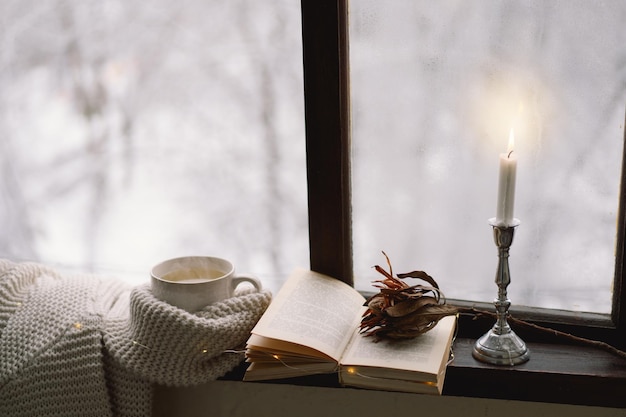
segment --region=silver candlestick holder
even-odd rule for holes
[[[530,354],[526,344],[513,331],[507,321],[511,303],[507,295],[507,288],[511,281],[509,267],[509,250],[512,243],[515,229],[520,223],[519,219],[514,219],[513,224],[505,226],[498,224],[493,217],[489,222],[493,229],[495,243],[498,248],[498,263],[495,281],[498,287],[498,298],[494,300],[496,311],[496,322],[488,332],[476,341],[473,350],[473,358],[486,363],[498,365],[515,365],[523,363],[529,360]]]

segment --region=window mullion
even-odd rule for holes
[[[306,140],[309,211],[310,269],[338,278],[352,285],[353,281],[352,255],[350,161],[350,125],[347,35],[347,0],[301,0],[302,15]]]

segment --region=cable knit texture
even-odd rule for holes
[[[115,280],[86,275],[65,276],[43,265],[0,260],[0,416],[151,416],[152,383],[176,386],[194,385],[216,379],[231,370],[243,360],[243,354],[235,350],[245,343],[250,332],[269,304],[271,296],[268,292],[241,291],[231,298],[208,306],[200,312],[192,314],[155,299],[148,285],[132,288]]]

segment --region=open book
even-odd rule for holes
[[[340,382],[344,385],[385,390],[441,394],[456,321],[454,316],[445,317],[430,331],[413,339],[403,340],[383,340],[376,342],[374,338],[359,334],[359,323],[366,308],[364,304],[366,300],[352,287],[336,279],[308,270],[298,269],[290,276],[255,327],[247,343],[246,359],[250,364],[244,377],[246,381],[278,379],[322,373],[338,373]]]

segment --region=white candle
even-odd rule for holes
[[[500,225],[509,226],[513,225],[516,172],[517,160],[513,150],[514,146],[514,133],[512,128],[509,137],[507,152],[500,154],[499,159],[500,164],[499,169],[499,179],[497,203],[496,224]]]

